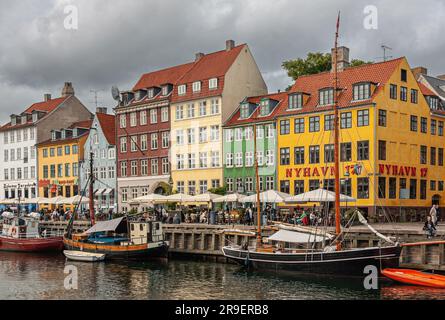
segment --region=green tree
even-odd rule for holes
[[[282,66],[287,72],[289,77],[295,80],[301,76],[315,74],[322,72],[330,71],[332,67],[332,57],[330,53],[310,52],[305,59],[299,58],[292,60],[284,61]],[[373,62],[366,62],[362,60],[358,59],[353,59],[350,64],[351,68],[365,64],[369,64]]]

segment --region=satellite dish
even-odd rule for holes
[[[113,86],[111,90],[112,96],[114,100],[119,101],[120,101],[120,92],[117,86]]]

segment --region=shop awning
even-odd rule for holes
[[[112,193],[114,189],[108,188],[103,192],[103,195],[108,195]]]
[[[94,194],[96,196],[98,196],[102,194],[106,189],[102,188],[98,189],[97,189]]]
[[[102,221],[97,223],[92,227],[85,232],[86,234],[90,234],[99,232],[103,232],[114,231],[118,228],[122,221],[123,221],[124,217],[107,221]]]

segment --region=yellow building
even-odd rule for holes
[[[443,111],[430,109],[430,98],[426,99],[427,89],[417,82],[405,58],[356,67],[348,68],[348,48],[341,47],[339,53],[340,64],[338,97],[340,121],[340,162],[341,192],[357,199],[356,205],[367,213],[371,219],[379,220],[385,215],[400,221],[409,221],[417,219],[435,203],[444,205],[444,152],[445,140],[443,134],[444,118]],[[298,78],[289,93],[287,104],[282,106],[277,119],[278,137],[278,188],[291,194],[297,194],[321,187],[334,190],[334,178],[333,83],[334,75],[331,71]]]
[[[91,120],[74,123],[68,129],[52,130],[52,138],[37,145],[38,155],[38,177],[39,197],[52,198],[59,196],[68,198],[80,194],[79,187],[80,184],[79,177],[80,164],[84,158],[84,144],[87,139],[91,124]],[[40,208],[54,209],[55,205],[44,205]],[[65,210],[69,209],[73,210],[75,206],[63,205]]]
[[[226,50],[208,54],[197,54],[193,67],[178,81],[173,90],[171,108],[171,156],[173,188],[176,192],[191,194],[205,193],[210,189],[222,187],[223,179],[223,160],[222,125],[231,115],[242,100],[247,96],[261,95],[267,93],[267,88],[256,63],[247,45],[235,46],[234,42],[230,40],[226,43]]]

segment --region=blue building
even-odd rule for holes
[[[110,209],[117,212],[116,177],[116,149],[115,142],[116,138],[115,127],[115,116],[107,114],[107,108],[98,108],[94,118],[89,135],[84,146],[84,161],[81,165],[80,172],[80,183],[82,192],[88,197],[88,188],[87,184],[90,171],[90,158],[93,154],[93,161],[94,165],[93,170],[95,178],[94,189],[95,208],[97,212],[108,213]]]

